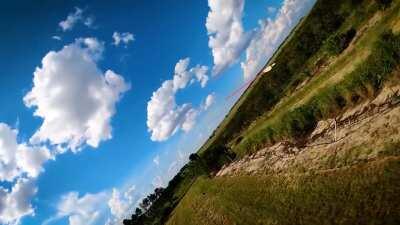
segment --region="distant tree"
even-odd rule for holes
[[[132,213],[131,219],[134,223],[135,222],[139,219],[140,214],[135,214],[137,213],[133,214]]]
[[[325,42],[327,49],[328,53],[332,55],[337,55],[343,52],[349,45],[352,40],[355,36],[356,34],[356,30],[353,28],[350,29],[344,33],[338,33],[333,35],[328,38]]]
[[[154,193],[150,194],[147,198],[149,199],[151,205],[152,204],[157,200],[157,195]]]
[[[143,211],[147,211],[151,203],[149,199],[147,197],[146,198],[145,197],[139,205],[140,207]]]
[[[196,153],[192,153],[191,155],[190,153],[189,160],[191,161],[195,161],[199,159],[200,158],[198,154]]]
[[[161,196],[165,189],[161,187],[159,187],[155,189],[154,192],[158,199],[160,196]]]
[[[124,219],[123,221],[123,225],[133,225],[132,221],[127,219]]]
[[[136,208],[135,211],[135,215],[140,216],[143,212],[141,208]]]

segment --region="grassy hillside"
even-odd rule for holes
[[[187,225],[204,224],[262,224],[266,225],[273,224],[291,225],[296,224],[312,225],[331,224],[400,224],[400,157],[392,157],[343,169],[321,171],[314,173],[279,175],[224,177],[212,179],[200,178],[184,198],[167,224],[183,224]]]
[[[367,101],[376,97],[389,82],[399,84],[400,46],[400,0],[318,0],[313,9],[298,25],[267,64],[276,63],[275,67],[267,74],[260,73],[234,106],[224,120],[209,139],[181,170],[157,198],[153,198],[152,203],[141,212],[135,213],[130,220],[126,220],[123,224],[206,224],[393,224],[400,224],[400,172],[400,142],[389,133],[381,143],[393,143],[388,145],[369,145],[381,149],[377,151],[366,147],[372,140],[356,146],[346,143],[346,149],[339,158],[328,152],[319,152],[317,157],[310,154],[308,160],[297,160],[310,166],[298,165],[302,170],[283,170],[278,173],[262,171],[260,173],[221,177],[213,176],[223,167],[256,152],[263,148],[273,146],[283,141],[300,148],[305,145],[319,121],[337,117]],[[367,159],[359,160],[357,152],[369,152]],[[314,164],[330,165],[316,169]],[[371,135],[381,139],[383,135]]]
[[[238,154],[245,154],[278,140],[292,138],[297,139],[308,134],[315,126],[318,120],[338,115],[347,108],[352,107],[356,104],[377,94],[390,73],[398,63],[399,57],[399,47],[398,34],[394,35],[391,30],[396,27],[392,26],[399,18],[399,5],[394,3],[392,8],[385,11],[379,11],[371,15],[371,9],[363,8],[370,16],[364,23],[360,23],[351,15],[343,26],[348,27],[349,22],[353,22],[353,29],[357,29],[358,35],[349,48],[337,56],[330,56],[329,65],[326,69],[311,77],[306,86],[296,91],[291,95],[281,100],[280,104],[253,122],[253,126],[242,133],[242,140],[232,147]],[[326,54],[331,55],[323,48],[320,55]],[[377,6],[371,5],[372,10]],[[356,10],[355,15],[361,12]]]

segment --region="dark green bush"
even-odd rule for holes
[[[356,35],[356,31],[353,27],[347,31],[343,33],[336,33],[328,38],[325,42],[325,44],[327,51],[330,55],[337,55],[343,52],[348,46],[355,36]]]

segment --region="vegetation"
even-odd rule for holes
[[[202,178],[196,182],[174,212],[169,221],[168,225],[179,224],[236,224],[291,225],[296,224],[300,225],[341,224],[345,225],[352,224],[400,224],[400,157],[391,157],[346,168],[326,171],[297,174],[255,176],[221,177],[212,179]]]
[[[350,29],[344,33],[338,33],[331,36],[327,39],[325,45],[327,49],[327,52],[332,55],[337,55],[343,52],[348,46],[356,34],[356,29],[352,28]]]
[[[356,69],[346,76],[344,80],[321,91],[305,104],[281,115],[280,119],[268,123],[261,129],[255,132],[250,136],[239,144],[237,148],[244,152],[248,149],[255,149],[259,148],[266,143],[274,143],[278,140],[287,139],[291,139],[294,141],[299,141],[315,128],[316,124],[319,120],[328,118],[337,115],[345,109],[373,96],[381,89],[382,85],[388,78],[391,73],[400,62],[400,35],[395,35],[390,31],[386,31],[381,36],[375,45],[370,55],[363,64],[360,64]]]
[[[370,16],[364,20],[374,20],[369,18],[373,17],[378,13],[372,13],[376,7],[372,4],[368,7],[363,8],[364,12],[356,11],[356,17],[348,16],[351,23],[347,21],[343,24],[342,33],[354,27],[358,27],[361,32],[352,49],[336,57],[327,70],[312,79],[307,86],[296,93],[292,94],[287,100],[281,100],[280,105],[271,110],[259,120],[255,121],[256,125],[243,132],[241,141],[236,143],[232,148],[238,155],[243,155],[280,140],[289,138],[293,140],[300,141],[299,136],[305,136],[315,125],[317,120],[335,116],[341,113],[342,111],[371,97],[379,91],[382,84],[390,74],[390,72],[398,62],[398,56],[390,54],[396,51],[398,43],[398,35],[390,34],[390,21],[396,21],[398,17],[399,4],[390,10],[385,10],[386,16],[379,23],[375,23],[367,32],[364,27],[368,26],[368,22],[360,23],[357,18],[362,18],[365,13]],[[337,77],[341,80],[340,84],[337,83],[327,82],[333,75]],[[392,39],[387,42],[384,48],[386,35]],[[321,49],[326,51],[326,45]],[[309,90],[318,90],[313,93]],[[337,36],[336,32],[333,36]]]

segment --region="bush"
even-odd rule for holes
[[[352,28],[350,29],[344,33],[336,33],[330,37],[325,41],[326,48],[328,53],[331,55],[337,55],[343,52],[348,46],[356,35],[356,29]]]

